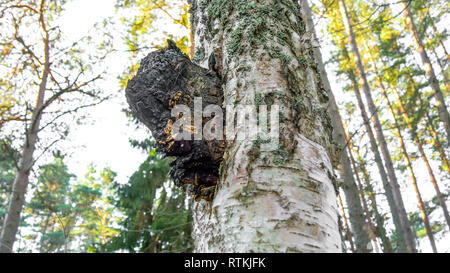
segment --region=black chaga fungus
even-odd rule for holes
[[[193,194],[197,202],[201,199],[212,200],[219,175],[219,166],[223,158],[224,146],[224,140],[194,140],[193,136],[186,140],[175,140],[176,137],[172,131],[172,127],[176,121],[185,116],[172,117],[171,112],[176,105],[185,105],[190,108],[192,125],[194,124],[194,98],[202,97],[202,106],[217,105],[222,109],[223,93],[220,80],[216,72],[201,67],[195,64],[177,47],[173,41],[168,41],[168,47],[151,53],[141,61],[138,71],[135,77],[129,81],[126,90],[126,97],[132,114],[147,126],[151,131],[156,140],[157,151],[162,153],[166,156],[174,156],[175,160],[171,164],[170,176],[177,185],[183,187]],[[202,129],[204,124],[215,116],[202,119]],[[197,129],[193,127],[182,129],[192,131]]]

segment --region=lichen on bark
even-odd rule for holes
[[[306,33],[299,6],[292,0],[250,0],[246,1],[228,0],[191,0],[191,8],[193,33],[195,47],[204,50],[206,56],[215,53],[218,71],[221,76],[224,95],[224,104],[229,105],[269,103],[280,105],[280,146],[274,151],[262,151],[258,149],[259,141],[249,140],[227,142],[220,173],[217,192],[212,203],[199,202],[194,205],[194,233],[196,252],[341,252],[341,244],[337,224],[337,205],[333,181],[331,124],[326,112],[328,98],[315,62],[310,38]],[[205,58],[198,64],[207,67]]]

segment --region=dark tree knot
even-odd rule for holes
[[[186,105],[194,114],[194,97],[201,97],[203,106],[213,104],[222,107],[223,97],[223,92],[221,88],[221,81],[215,72],[201,67],[195,64],[178,48],[174,42],[169,40],[168,47],[151,53],[142,60],[136,76],[127,83],[126,96],[132,114],[147,126],[156,140],[157,151],[162,153],[166,156],[172,156],[176,158],[171,164],[170,176],[177,186],[181,186],[194,195],[197,202],[201,199],[212,200],[219,175],[219,167],[222,160],[225,145],[223,140],[192,140],[175,140],[172,131],[172,125],[183,116],[171,117],[171,110],[177,105]],[[202,118],[203,125],[213,117],[208,118]],[[196,130],[192,125],[191,129]]]

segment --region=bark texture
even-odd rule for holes
[[[263,151],[259,149],[260,142],[248,139],[228,141],[221,166],[217,192],[212,203],[201,201],[194,205],[194,225],[195,251],[200,252],[341,252],[341,240],[338,227],[336,194],[333,184],[335,178],[330,157],[333,153],[330,121],[327,115],[328,94],[324,88],[314,57],[311,36],[307,34],[299,6],[295,2],[287,0],[246,1],[220,0],[191,0],[191,15],[195,48],[194,60],[206,68],[208,56],[214,54],[216,62],[215,67],[222,79],[225,104],[234,106],[240,104],[256,105],[262,100],[267,104],[280,105],[280,146],[274,151]],[[238,123],[235,131],[244,130]]]
[[[328,107],[328,111],[333,127],[333,137],[340,150],[340,158],[338,168],[342,185],[340,185],[344,191],[349,213],[349,217],[353,233],[355,234],[356,252],[370,252],[368,248],[370,241],[365,223],[363,209],[361,202],[360,196],[357,185],[354,178],[352,169],[346,148],[347,144],[345,134],[337,104],[330,85],[322,58],[319,45],[315,31],[310,8],[307,0],[300,0],[299,3],[304,15],[307,32],[312,36],[314,54],[325,90],[328,92],[329,102]]]

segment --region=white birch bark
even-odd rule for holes
[[[221,168],[221,175],[214,200],[210,203],[202,201],[193,206],[195,252],[341,252],[341,238],[338,230],[336,197],[333,182],[333,170],[330,158],[331,136],[331,126],[327,114],[327,94],[323,87],[312,49],[311,35],[307,33],[297,4],[289,0],[244,1],[199,0],[191,2],[196,62],[206,67],[210,54],[215,53],[216,67],[223,80],[225,105],[254,104],[257,97],[267,98],[270,102],[280,106],[280,148],[277,153],[260,151],[253,140],[228,141]]]
[[[334,128],[333,135],[335,142],[339,145],[341,152],[338,169],[342,183],[341,188],[344,190],[346,201],[348,205],[349,218],[355,238],[356,248],[356,252],[370,252],[370,242],[368,230],[364,215],[360,197],[359,191],[353,175],[353,171],[350,164],[350,160],[347,151],[347,142],[338,107],[330,85],[320,50],[320,46],[316,34],[309,4],[307,0],[298,0],[300,6],[304,15],[307,31],[313,35],[313,48],[315,57],[321,76],[325,90],[327,90],[329,98],[328,111]]]

